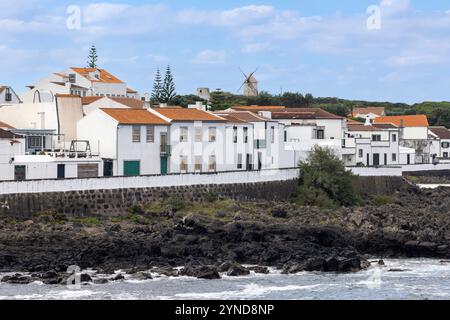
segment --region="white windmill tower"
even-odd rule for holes
[[[247,75],[240,69],[245,79],[238,91],[239,92],[243,87],[244,89],[244,95],[248,97],[257,96],[258,96],[259,93],[258,88],[258,82],[254,76],[254,75],[258,69],[257,67],[257,69],[248,75]]]

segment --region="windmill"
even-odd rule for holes
[[[238,90],[238,93],[243,87],[244,89],[244,95],[248,97],[254,96],[258,96],[259,92],[258,91],[258,82],[254,76],[254,75],[258,69],[258,68],[248,75],[244,73],[241,68],[240,70],[243,75],[245,79],[244,81]]]

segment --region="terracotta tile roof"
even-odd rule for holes
[[[230,113],[228,114],[220,114],[219,116],[224,119],[228,121],[226,122],[233,123],[247,123],[247,122],[242,120]]]
[[[5,129],[13,129],[15,128],[6,123],[0,121],[0,128]]]
[[[135,124],[164,125],[169,125],[169,123],[163,119],[152,113],[148,111],[143,109],[141,110],[137,109],[117,108],[102,108],[101,110],[119,122],[119,124],[124,124],[131,125]]]
[[[389,116],[379,117],[374,119],[374,123],[391,123],[397,126],[402,127],[428,127],[429,123],[427,117],[424,115],[405,115],[401,116]]]
[[[285,109],[287,107],[281,106],[235,106],[231,108],[235,110],[242,110],[255,112],[266,111],[277,111]]]
[[[145,105],[145,102],[141,100],[131,98],[121,97],[107,97],[110,99],[114,101],[124,105],[130,108],[139,109],[143,109]]]
[[[272,112],[272,119],[344,119],[344,118],[333,114],[329,112],[319,108],[287,108],[281,111]]]
[[[89,80],[94,82],[113,83],[123,83],[123,81],[122,81],[105,70],[104,69],[88,68],[74,68],[72,67],[71,69]],[[96,71],[100,72],[99,73],[99,78],[97,79],[92,79],[88,74]]]
[[[218,111],[213,113],[217,115],[223,117],[223,115],[231,115],[235,118],[241,121],[246,122],[264,122],[272,120],[267,118],[266,118],[254,113],[250,111],[238,111],[224,112]]]
[[[439,127],[430,127],[429,130],[439,138],[442,139],[450,139],[450,130],[445,127],[441,127],[443,126]]]
[[[368,107],[366,108],[354,108],[353,111],[353,116],[355,117],[359,114],[367,114],[372,113],[379,116],[384,116],[385,114],[385,108],[383,107]]]
[[[346,120],[348,125],[355,124],[362,124],[364,123],[348,118]]]
[[[64,98],[80,98],[82,97],[78,95],[68,94],[57,94],[54,96]]]
[[[224,119],[211,113],[197,109],[189,108],[154,108],[155,111],[168,118],[174,121],[203,121],[220,122],[224,122]]]
[[[365,125],[361,123],[357,124],[356,123],[354,124],[348,124],[348,131],[381,131],[389,129],[393,129],[397,128],[397,127],[391,124],[375,124],[368,126]]]
[[[99,100],[105,97],[99,96],[88,96],[86,97],[82,97],[82,105],[87,105]]]
[[[137,93],[137,91],[133,89],[129,88],[126,89],[127,93]]]

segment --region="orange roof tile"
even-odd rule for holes
[[[145,102],[144,101],[132,98],[120,97],[107,97],[110,99],[114,101],[124,105],[131,108],[138,109],[142,109],[144,108]]]
[[[405,115],[401,116],[389,116],[379,117],[374,119],[374,123],[391,123],[397,126],[402,127],[400,126],[407,127],[429,127],[429,123],[427,117],[424,115]]]
[[[286,107],[282,106],[235,106],[231,109],[243,111],[241,110],[243,110],[255,112],[264,111],[280,111],[286,109]]]
[[[119,122],[119,124],[126,124],[131,125],[135,124],[164,125],[169,125],[169,123],[163,119],[152,113],[148,111],[143,109],[139,110],[140,109],[114,108],[102,108],[101,110]]]
[[[101,69],[91,68],[70,68],[79,74],[85,77],[89,80],[94,82],[115,83],[123,83],[123,81],[122,81],[105,70]],[[89,73],[94,72],[96,71],[100,72],[99,73],[99,78],[97,79],[92,79],[89,77]]]
[[[7,129],[14,129],[13,127],[6,123],[0,121],[0,128]]]
[[[87,97],[82,97],[82,105],[87,105],[92,103],[105,97],[101,96],[85,96]]]
[[[254,113],[250,111],[233,111],[231,112],[217,111],[213,113],[215,114],[222,117],[230,115],[239,120],[245,122],[260,122],[271,121],[271,119],[266,118]]]
[[[197,109],[185,108],[155,108],[154,110],[164,116],[174,121],[208,121],[221,122],[225,122],[226,120],[208,112]]]

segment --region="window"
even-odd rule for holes
[[[381,141],[381,135],[372,135],[372,141],[376,142]]]
[[[201,136],[201,132],[202,130],[201,129],[203,128],[199,127],[195,127],[195,142],[200,142],[202,141]]]
[[[187,172],[188,168],[187,163],[187,156],[182,156],[184,155],[180,156],[180,172]]]
[[[76,74],[69,74],[69,82],[72,83],[76,83]]]
[[[363,149],[359,149],[358,152],[358,154],[359,158],[363,158]]]
[[[146,126],[146,142],[149,143],[153,143],[154,141],[154,126]]]
[[[208,129],[209,135],[209,140],[207,141],[211,142],[215,142],[216,140],[216,127],[211,127]]]
[[[233,143],[237,143],[238,139],[238,129],[237,127],[233,127]]]
[[[284,142],[287,142],[288,138],[288,133],[286,129],[284,132]]]
[[[180,142],[187,142],[188,140],[188,128],[186,127],[180,127]]]
[[[248,143],[248,128],[246,127],[243,128],[243,133],[244,143]]]
[[[395,162],[397,161],[397,154],[393,153],[395,154],[392,154],[392,161]]]
[[[445,149],[450,147],[450,143],[448,142],[442,142],[441,145],[442,148],[446,148]]]
[[[392,137],[392,142],[397,142],[397,134],[393,134]]]
[[[314,129],[314,137],[312,138],[316,139],[321,140],[325,139],[324,129]]]
[[[28,139],[28,145],[27,147],[31,149],[40,149],[44,148],[43,141],[44,137],[40,136],[29,136]]]
[[[133,126],[132,129],[132,142],[135,143],[139,143],[141,140],[141,127],[139,126]]]
[[[243,168],[242,159],[243,161],[243,156],[242,154],[238,154],[237,157],[237,169],[241,169]]]
[[[197,172],[201,172],[202,170],[202,156],[195,156],[195,171]]]
[[[449,158],[449,153],[448,152],[444,152],[443,154],[443,158]]]
[[[273,125],[271,128],[271,142],[272,144],[275,143],[275,128]]]
[[[216,157],[215,155],[211,155],[210,157],[209,155],[209,167],[208,165],[209,171],[215,172],[217,168],[216,165]]]

